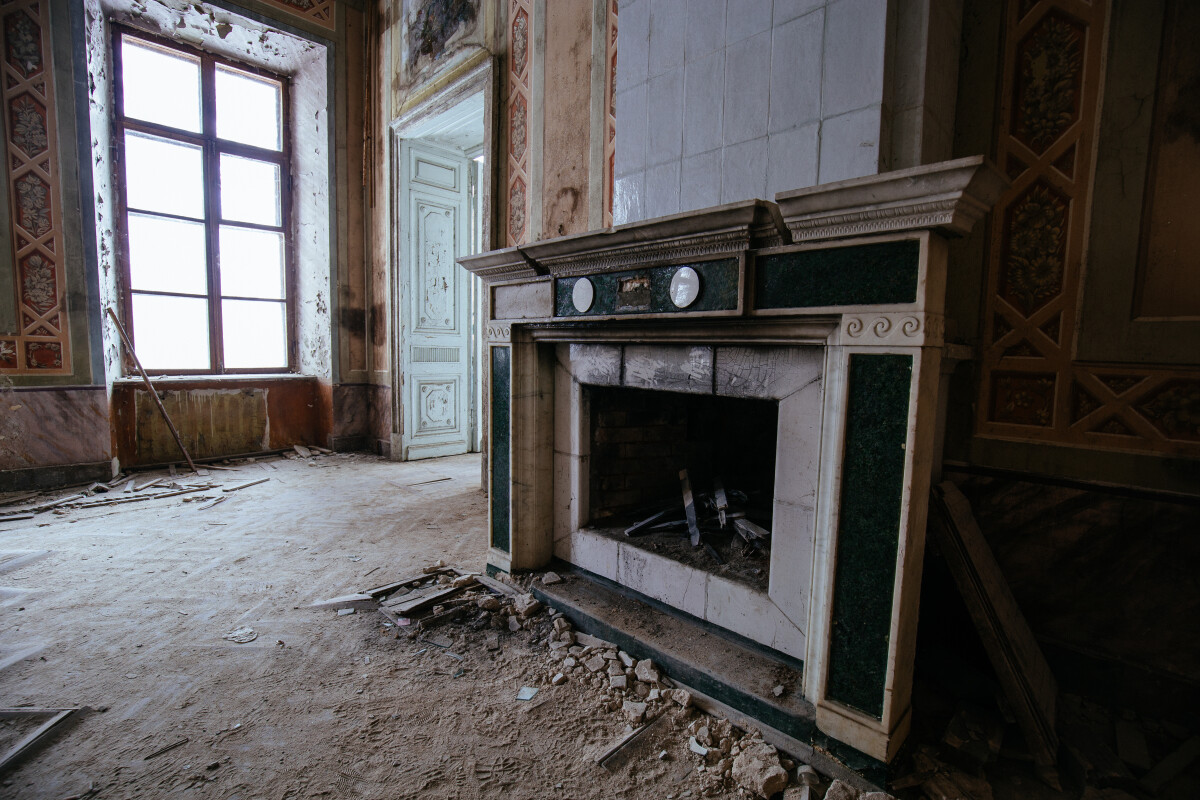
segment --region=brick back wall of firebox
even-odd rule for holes
[[[654,392],[599,388],[593,390],[591,399],[592,435],[591,516],[595,520],[639,509],[679,494],[678,472],[687,459],[688,409],[681,403],[667,404]]]
[[[773,482],[777,405],[772,402],[611,387],[590,387],[591,439],[590,519],[595,523],[618,515],[651,514],[673,502],[681,503],[680,469],[687,468],[695,493],[711,492],[713,475],[719,470],[727,488],[756,488],[769,493]]]

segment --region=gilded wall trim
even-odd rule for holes
[[[51,59],[49,3],[42,0],[15,0],[7,3],[0,17],[4,39],[3,85],[2,90],[7,136],[5,169],[10,200],[15,286],[9,287],[17,307],[17,334],[0,336],[0,372],[11,374],[67,374],[71,372],[67,293],[53,65]]]
[[[1103,0],[1011,0],[1007,5],[995,161],[1013,182],[996,207],[989,239],[980,390],[976,422],[977,433],[986,437],[1073,445],[1091,448],[1182,455],[1200,454],[1200,373],[1139,364],[1103,365],[1074,359],[1090,196],[1092,190],[1096,119],[1099,112],[1107,6]]]
[[[531,86],[533,51],[533,17],[532,0],[508,0],[507,52],[507,89],[504,120],[506,149],[506,176],[503,203],[505,211],[503,218],[505,246],[514,246],[528,242],[529,223],[532,214],[529,173],[531,142],[530,128]]]
[[[284,10],[315,23],[329,30],[334,30],[336,26],[335,0],[260,0],[270,6]]]

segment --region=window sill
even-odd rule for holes
[[[315,376],[292,373],[263,373],[257,374],[193,375],[149,375],[151,382],[156,386],[166,386],[188,384],[248,384],[265,383],[317,381]],[[145,386],[140,376],[125,376],[114,380],[114,386]]]

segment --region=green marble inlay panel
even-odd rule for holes
[[[511,411],[511,348],[506,346],[491,347],[490,415],[491,425],[491,466],[490,503],[492,512],[491,529],[491,546],[510,553],[510,541]]]
[[[802,251],[764,256],[757,260],[755,284],[756,307],[760,309],[801,308],[848,305],[869,305],[911,303],[916,301],[919,264],[920,244],[918,240],[902,240],[882,243]]]
[[[577,311],[572,301],[573,286],[581,277],[556,279],[556,317],[571,317],[645,313],[683,313],[720,310],[736,310],[738,303],[739,261],[735,258],[682,265],[674,265],[585,276],[593,283],[595,295],[592,306],[585,312]],[[678,308],[670,301],[669,290],[673,274],[683,266],[689,266],[699,274],[701,286],[698,298],[687,308]]]
[[[825,692],[831,699],[877,717],[882,717],[900,523],[912,363],[910,355],[851,355],[839,517],[828,678]]]

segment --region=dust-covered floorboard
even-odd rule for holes
[[[0,523],[0,696],[5,706],[96,708],[0,779],[0,797],[62,798],[94,790],[97,797],[297,798],[302,797],[661,797],[689,790],[695,771],[687,761],[643,760],[639,769],[610,774],[593,762],[626,728],[620,714],[595,714],[595,701],[575,685],[544,686],[546,644],[533,647],[529,631],[503,632],[498,652],[484,647],[484,632],[457,625],[443,629],[461,662],[436,647],[394,636],[381,614],[366,611],[344,616],[308,604],[401,578],[438,559],[466,569],[482,570],[486,545],[486,510],[477,455],[401,464],[356,454],[237,464],[237,471],[209,470],[214,490],[159,500],[39,513],[34,519]],[[251,628],[257,637],[243,644],[222,637],[241,628]],[[517,690],[530,682],[541,690],[531,702],[516,701]],[[265,477],[270,481],[226,494],[221,490]],[[166,472],[134,475],[138,485]],[[187,742],[148,759],[154,753],[185,738]],[[200,482],[181,472],[175,482]]]

